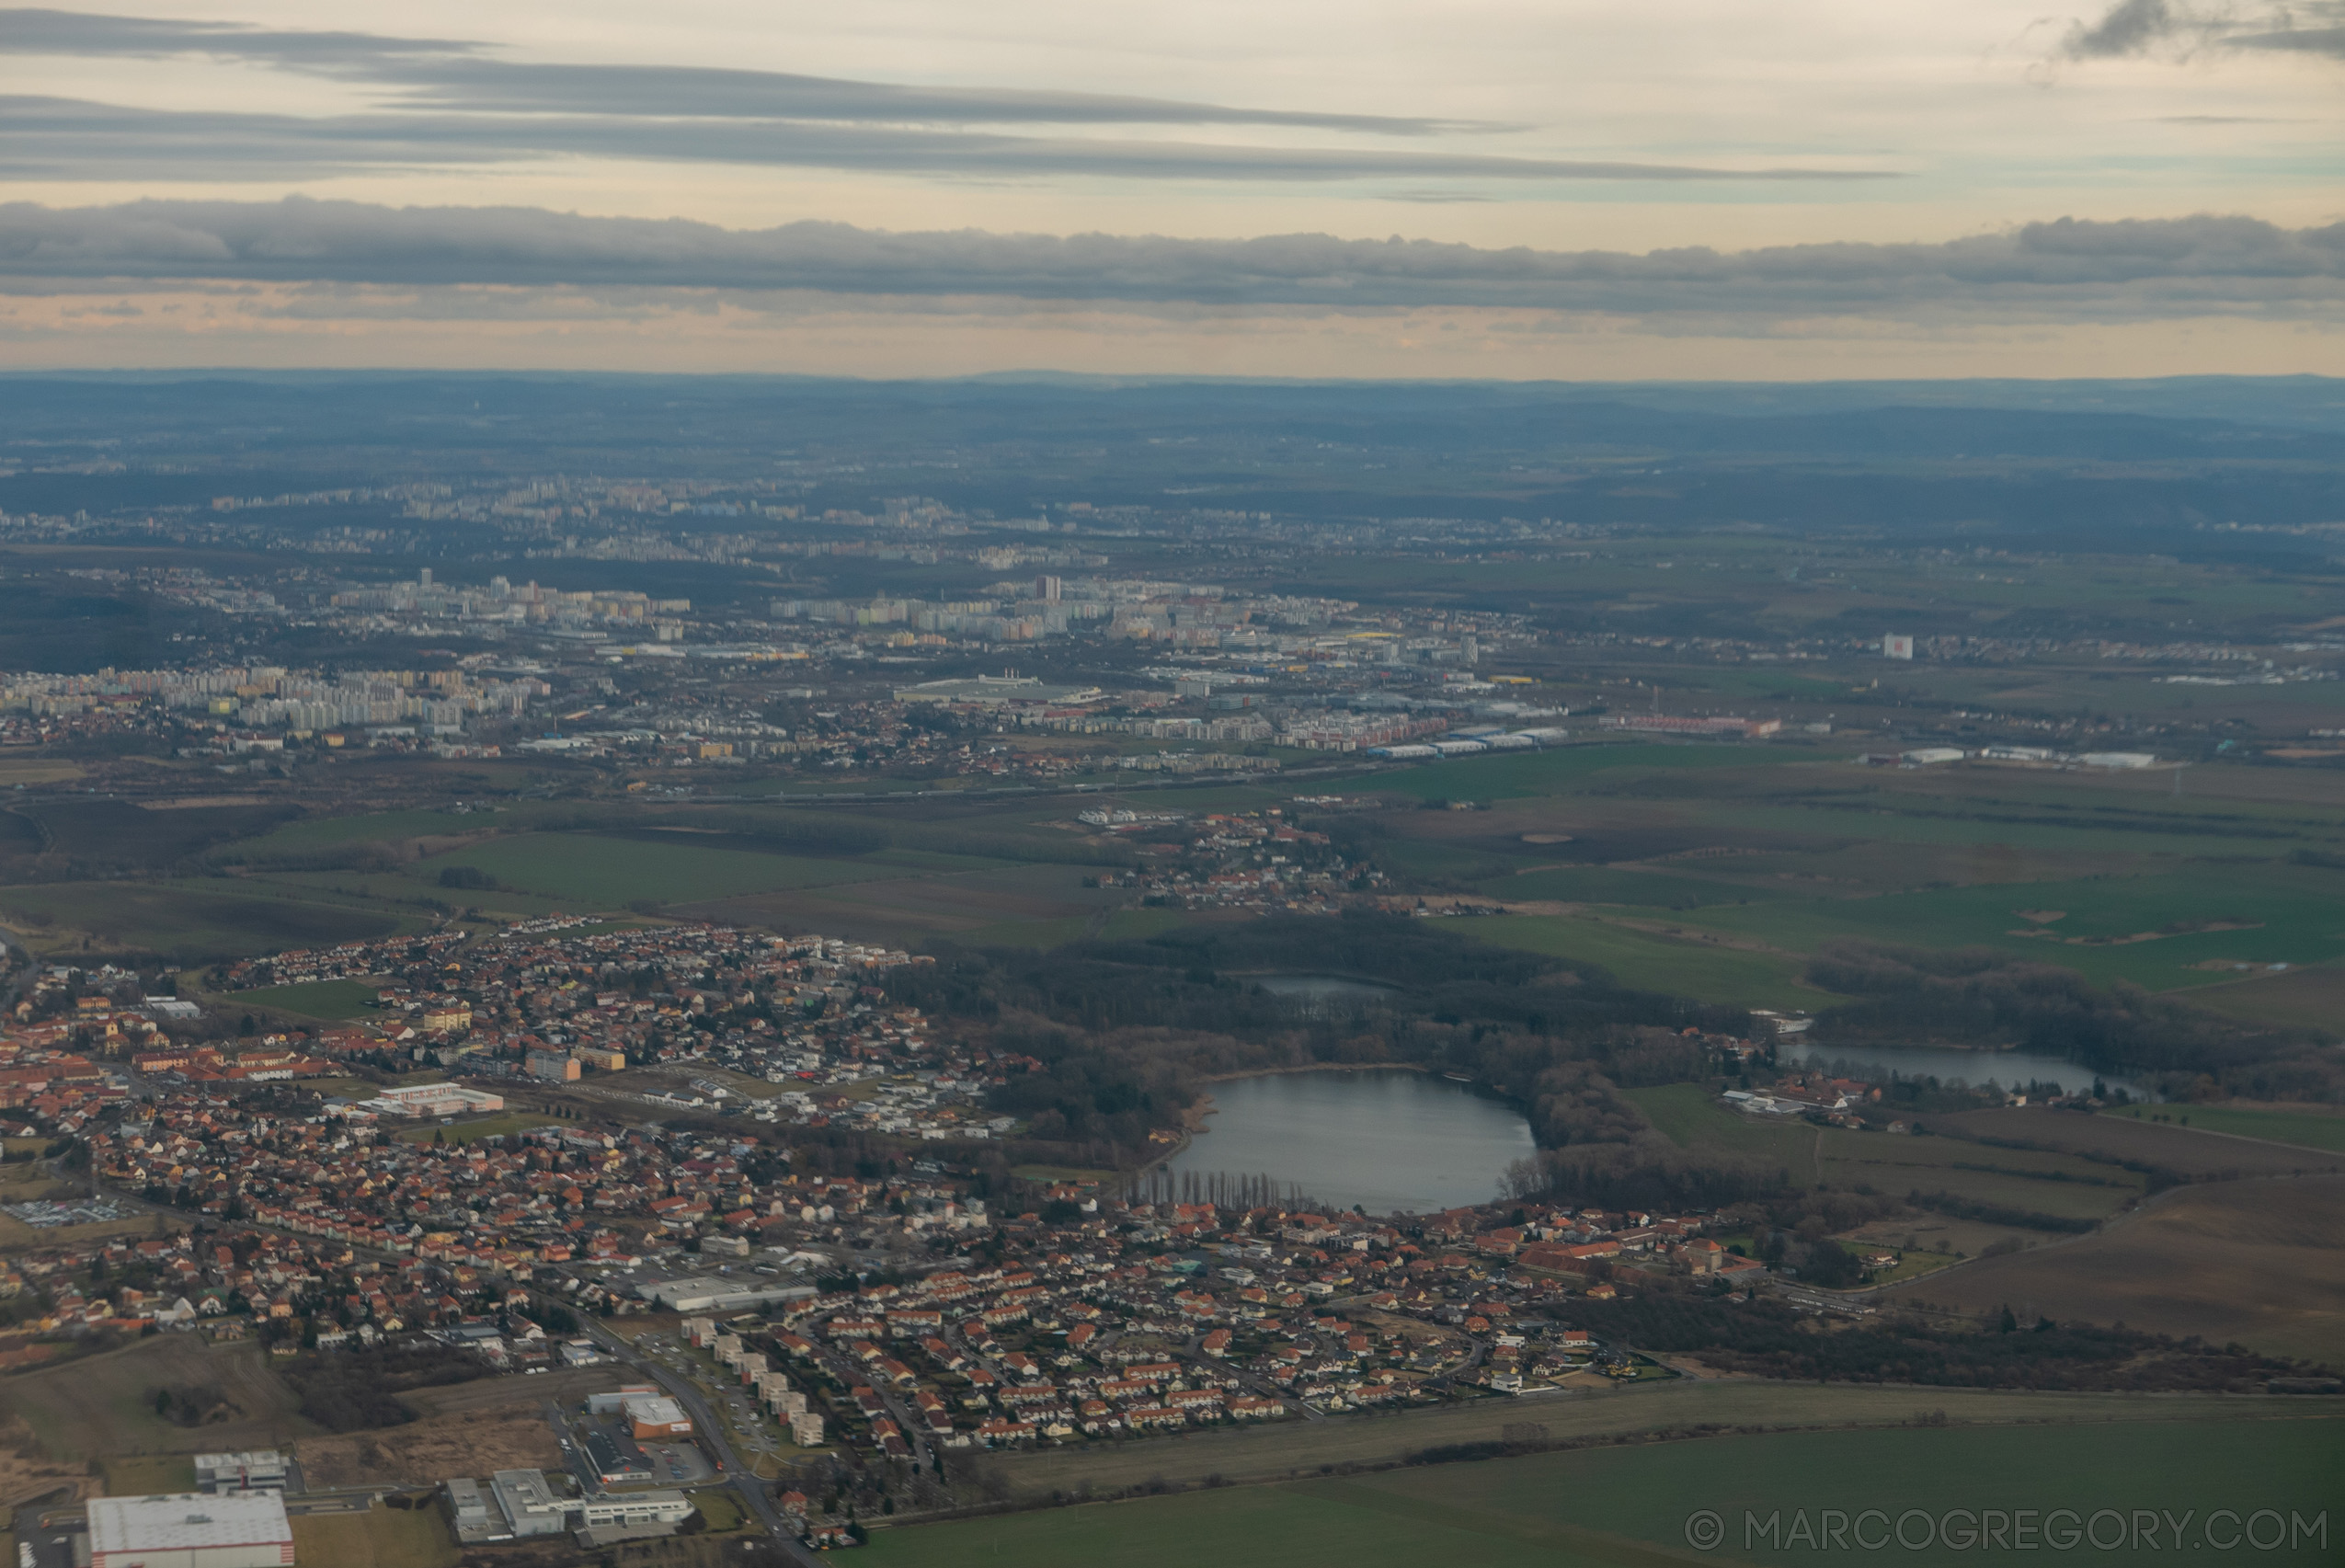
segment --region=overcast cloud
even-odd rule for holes
[[[1470,305],[1652,315],[1675,312],[1913,315],[1953,310],[2023,320],[2047,314],[2142,317],[2273,311],[2332,314],[2345,299],[2345,224],[2293,232],[2244,217],[2121,223],[2055,222],[1940,245],[1810,245],[1745,251],[1563,252],[1297,235],[1225,241],[1087,235],[1064,237],[967,232],[887,233],[812,221],[751,233],[686,222],[580,217],[530,209],[419,209],[296,200],[269,203],[145,201],[90,210],[0,205],[0,274],[19,278],[239,280],[403,284],[608,285],[811,291],[851,295],[994,295],[1019,299],[1374,308]]]
[[[1971,0],[1960,6],[1850,7],[1844,0],[1676,0],[1671,7],[1525,6],[1521,0],[868,0],[855,6],[727,0],[410,1],[396,9],[333,0],[54,0],[0,12],[0,342],[53,363],[366,361],[488,363],[511,345],[541,363],[926,368],[1181,366],[1559,374],[1558,353],[1590,352],[1606,374],[1777,375],[1785,343],[1816,343],[1810,369],[1908,373],[2074,373],[2078,366],[2335,371],[2345,347],[2343,0]]]
[[[2074,25],[2064,42],[2063,53],[2079,61],[2145,56],[2160,50],[2172,50],[2187,54],[2208,49],[2251,49],[2345,58],[2345,4],[2323,3],[2258,6],[2245,11],[2229,6],[2200,6],[2184,0],[2117,0],[2095,20]]]
[[[1325,148],[1013,135],[996,132],[935,130],[841,121],[641,120],[612,117],[384,114],[328,117],[137,109],[68,98],[0,97],[0,177],[58,179],[278,177],[439,164],[489,164],[531,157],[642,158],[715,164],[983,176],[1083,176],[1123,178],[1319,181],[1390,177],[1525,180],[1840,182],[1892,177],[1892,171],[1714,166],[1341,147]]]
[[[1460,129],[1499,129],[1488,123],[1369,114],[1334,114],[1234,107],[1129,96],[1030,89],[919,87],[772,72],[652,64],[575,64],[505,59],[476,41],[337,31],[286,31],[229,24],[25,8],[0,8],[0,53],[90,58],[201,55],[392,86],[409,103],[469,111],[552,111],[593,115],[959,123],[1121,123],[1269,125],[1417,136]]]

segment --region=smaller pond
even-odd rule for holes
[[[2030,1082],[2056,1083],[2069,1093],[2089,1090],[2096,1078],[2111,1088],[2121,1087],[2135,1098],[2155,1098],[2145,1085],[2122,1075],[2101,1073],[2065,1059],[2022,1051],[1991,1052],[1921,1047],[1843,1047],[1816,1043],[1784,1041],[1778,1045],[1779,1059],[1826,1066],[1838,1059],[1909,1078],[1934,1076],[1942,1081],[1960,1079],[1975,1087],[1992,1081],[2006,1089],[2023,1089]]]
[[[1392,1069],[1285,1073],[1228,1081],[1211,1086],[1216,1110],[1201,1133],[1169,1165],[1172,1172],[1264,1177],[1333,1206],[1359,1205],[1373,1214],[1431,1211],[1492,1201],[1508,1164],[1535,1152],[1528,1123],[1511,1104],[1431,1074]]]

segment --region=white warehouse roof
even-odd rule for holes
[[[106,1564],[113,1552],[133,1554],[282,1545],[284,1561],[291,1562],[292,1535],[282,1498],[272,1493],[212,1495],[193,1493],[120,1498],[92,1498],[87,1505],[92,1563]]]

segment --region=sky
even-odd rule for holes
[[[1968,0],[1961,6],[1858,5],[1849,0],[1284,0],[1284,4],[899,0],[346,4],[126,4],[127,8],[0,9],[0,369],[233,366],[572,369],[934,376],[1033,369],[1127,374],[1637,380],[2345,373],[2345,0]]]

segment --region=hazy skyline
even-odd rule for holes
[[[2203,7],[2145,0],[2051,12],[2008,4],[1911,9],[1698,0],[1668,12],[1488,4],[1105,8],[1033,1],[976,11],[900,0],[843,10],[801,6],[401,7],[261,5],[0,11],[0,365],[518,365],[938,375],[1016,368],[1321,375],[1774,377],[2335,372],[2345,369],[2345,159],[2339,156],[2345,5]]]

